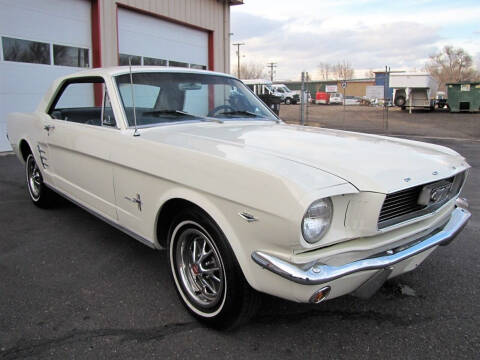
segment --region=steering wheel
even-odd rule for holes
[[[210,117],[215,117],[217,112],[220,112],[222,109],[223,111],[221,112],[226,112],[235,111],[235,110],[232,106],[228,105],[220,105],[211,110],[211,111],[206,115]]]

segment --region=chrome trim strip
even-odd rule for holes
[[[251,256],[254,262],[266,269],[282,277],[299,284],[308,285],[313,285],[326,283],[345,276],[362,271],[383,269],[423,252],[433,247],[451,242],[455,237],[463,228],[471,217],[471,213],[465,209],[458,207],[452,212],[451,218],[441,230],[410,247],[389,255],[370,258],[360,260],[340,266],[331,266],[320,263],[294,264],[274,256],[262,251],[254,251]]]
[[[55,188],[48,184],[44,183],[47,187],[61,196],[65,198],[84,210],[110,225],[142,243],[147,246],[151,248],[156,249],[155,244],[140,235],[135,233],[128,229],[116,223],[93,210],[88,208],[84,205],[75,200],[61,191]]]

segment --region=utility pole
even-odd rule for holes
[[[240,79],[240,46],[245,45],[245,43],[235,43],[232,45],[237,46],[237,77]]]
[[[309,111],[308,113],[309,106],[308,95],[310,90],[309,87],[309,74],[307,71],[305,74],[305,93],[304,95],[306,99],[305,100],[305,108],[306,116],[305,114],[306,122],[307,124],[309,120]]]
[[[304,112],[304,103],[305,85],[305,72],[302,72],[301,75],[301,83],[300,102],[300,121],[301,125],[305,125]]]
[[[389,98],[389,93],[390,93],[389,89],[390,71],[390,67],[388,67],[388,69],[386,65],[386,76],[385,82],[387,83],[388,82],[387,90],[386,109],[386,129],[387,133],[389,132],[389,128],[388,107],[390,99]]]
[[[271,68],[270,69],[270,78],[273,83],[274,68],[277,67],[277,64],[273,62],[271,62],[267,64],[267,67]]]

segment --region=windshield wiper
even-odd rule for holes
[[[227,115],[235,116],[252,117],[259,118],[270,121],[273,121],[277,123],[281,123],[280,119],[265,117],[266,116],[261,116],[249,111],[239,110],[235,111],[222,112],[217,114],[214,116],[216,117],[219,115]]]
[[[170,115],[178,117],[186,117],[197,118],[197,116],[192,115],[186,112],[185,112],[178,110],[169,110],[166,109],[162,110],[156,110],[143,112],[142,115]]]
[[[230,115],[234,116],[238,115],[241,116],[254,117],[258,117],[263,118],[263,116],[260,116],[252,112],[248,111],[241,110],[237,110],[235,111],[230,111],[217,113],[216,116],[221,115]]]
[[[164,109],[166,110],[155,110],[151,111],[143,112],[143,115],[172,115],[176,117],[187,117],[191,119],[195,119],[204,122],[212,122],[223,123],[223,121],[219,119],[208,117],[196,116],[183,111],[177,110],[168,110]]]

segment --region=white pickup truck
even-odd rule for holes
[[[286,85],[282,84],[273,84],[272,87],[276,96],[280,96],[281,97],[283,102],[288,105],[291,104],[295,104],[300,101],[298,100],[300,99],[299,94],[296,93],[289,89]]]

